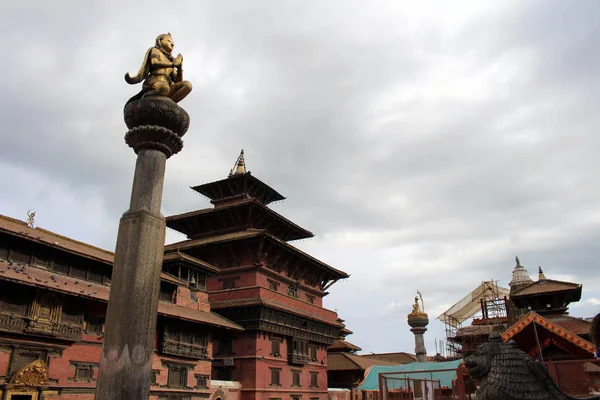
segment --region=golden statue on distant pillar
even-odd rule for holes
[[[416,314],[425,312],[423,299],[421,294],[420,291],[417,291],[417,296],[415,296],[414,301],[413,308],[411,313]],[[421,302],[421,308],[419,305],[419,299]]]
[[[177,103],[187,96],[192,91],[192,86],[190,82],[183,80],[183,71],[182,67],[183,59],[182,55],[178,54],[176,58],[171,55],[174,47],[174,43],[170,33],[162,34],[157,37],[155,46],[147,50],[143,63],[137,75],[132,77],[126,72],[125,79],[128,84],[136,84],[143,81],[142,89],[140,93],[130,99],[128,103],[140,99],[145,96],[165,96]]]

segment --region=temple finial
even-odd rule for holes
[[[234,165],[229,174],[229,176],[245,174],[247,171],[244,158],[244,150],[242,149]]]
[[[521,266],[520,260],[518,256],[515,256],[515,260],[517,265],[515,266]]]
[[[538,279],[539,280],[545,280],[548,278],[546,278],[544,273],[540,265],[538,268],[538,274],[539,272]]]

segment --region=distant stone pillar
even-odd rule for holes
[[[418,362],[426,362],[426,350],[424,342],[424,334],[427,330],[426,326],[429,324],[428,315],[424,312],[417,309],[410,313],[407,318],[410,329],[413,333],[415,337],[415,351],[416,357]]]
[[[154,348],[161,270],[165,237],[165,220],[160,211],[167,158],[179,152],[183,146],[182,138],[189,126],[189,117],[186,111],[167,97],[148,97],[126,104],[123,117],[129,129],[124,140],[137,154],[136,164],[129,210],[124,213],[119,223],[103,346],[95,400],[147,400],[149,394],[152,359]]]

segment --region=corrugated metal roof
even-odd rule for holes
[[[379,373],[396,373],[393,375],[399,378],[428,379],[440,380],[441,386],[452,387],[452,380],[456,378],[456,370],[462,362],[462,358],[458,360],[445,362],[416,362],[402,365],[386,366],[371,366],[366,377],[360,386],[358,390],[379,390]],[[403,381],[399,381],[394,384],[399,385]],[[428,371],[426,372],[413,372],[415,371]]]

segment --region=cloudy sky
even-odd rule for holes
[[[124,83],[123,73],[138,71],[144,54],[157,35],[170,30],[184,59],[185,76],[195,89],[181,104],[193,118],[182,152],[168,161],[163,206],[165,216],[210,206],[207,200],[190,190],[189,186],[225,178],[242,147],[251,172],[288,198],[272,208],[317,234],[314,238],[295,244],[326,262],[351,274],[351,278],[333,286],[324,303],[341,314],[354,334],[348,338],[368,352],[413,351],[414,344],[405,319],[417,288],[423,293],[431,321],[485,279],[508,284],[516,253],[533,276],[540,264],[548,277],[583,283],[583,300],[571,309],[572,315],[591,316],[600,310],[600,186],[598,182],[600,137],[600,54],[597,43],[600,32],[600,2],[592,0],[566,1],[341,1],[111,2],[21,1],[4,5],[0,20],[6,44],[0,118],[0,213],[25,220],[27,209],[37,210],[36,225],[113,251],[118,220],[128,206],[135,156],[124,142],[123,103],[140,89]],[[434,340],[443,338],[442,324],[435,320],[427,334],[428,352],[434,352]],[[183,236],[170,231],[168,241],[184,240]]]

